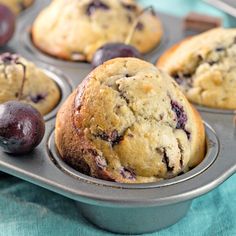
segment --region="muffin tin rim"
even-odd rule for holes
[[[62,104],[73,90],[73,87],[70,81],[61,71],[54,67],[50,65],[46,65],[45,63],[40,62],[36,62],[35,65],[40,67],[39,68],[49,77],[49,79],[53,80],[58,88],[60,93],[60,97],[59,100],[52,110],[43,116],[45,122],[46,122],[54,118],[55,118],[56,115],[59,109]]]
[[[232,173],[236,171],[236,166],[235,164],[229,168],[223,170],[226,172],[223,176],[221,167],[221,169],[214,168],[215,161],[212,165],[211,169],[221,170],[218,177],[216,172],[211,176],[205,175],[211,178],[212,182],[207,182],[203,187],[195,182],[196,187],[197,189],[188,188],[190,192],[183,194],[179,193],[178,189],[173,187],[177,186],[175,185],[168,186],[169,192],[173,193],[171,194],[165,195],[166,192],[157,199],[156,195],[151,195],[152,192],[144,190],[150,194],[145,194],[142,189],[137,190],[142,194],[153,197],[145,201],[145,199],[136,198],[135,200],[128,198],[124,199],[122,195],[114,196],[113,200],[109,195],[104,198],[100,198],[97,196],[95,191],[93,195],[85,195],[86,189],[91,187],[91,185],[88,186],[84,183],[79,184],[68,176],[62,174],[60,170],[49,160],[43,160],[40,156],[36,157],[41,159],[42,167],[39,168],[46,168],[43,173],[38,174],[37,169],[31,169],[31,163],[24,163],[24,165],[20,162],[16,164],[14,161],[10,161],[4,154],[1,160],[0,158],[0,168],[6,172],[10,173],[19,177],[47,188],[79,201],[96,204],[98,201],[102,202],[102,205],[115,204],[113,203],[125,205],[126,203],[139,206],[139,202],[144,206],[149,206],[155,204],[170,204],[174,202],[183,201],[187,199],[191,199],[209,191],[229,177]],[[66,177],[62,181],[62,183],[53,177],[47,178],[49,173],[45,172],[49,170],[55,173],[56,177]],[[32,15],[30,11],[28,15],[29,16],[24,19],[21,18],[21,25],[26,20],[35,15],[39,9],[33,8],[32,11]],[[13,47],[18,52],[27,57],[27,54],[33,56],[26,51]],[[54,125],[54,118],[45,124],[50,128]],[[223,140],[221,135],[218,136],[223,143],[221,147],[228,144]],[[206,180],[202,177],[208,171],[205,171],[198,176],[202,180]],[[40,153],[43,156],[47,155],[47,151],[42,149]],[[69,180],[73,182],[68,186],[64,184]],[[182,181],[179,185],[185,189],[186,187]],[[123,191],[132,192],[136,190],[130,191],[124,189]],[[221,154],[228,154],[224,150]],[[185,182],[192,183],[191,179]],[[15,38],[22,33],[18,31],[18,34]],[[38,163],[34,159],[33,164]],[[167,32],[173,36],[171,31]],[[83,70],[80,65],[79,69]],[[75,189],[75,187],[79,187],[79,189]],[[40,57],[35,59],[40,60]],[[46,144],[43,141],[42,145]],[[108,189],[101,187],[104,190]],[[212,115],[209,112],[208,115]],[[74,182],[75,186],[72,186]],[[158,196],[158,190],[156,193]],[[171,43],[171,36],[170,41]]]
[[[47,144],[47,148],[50,158],[57,167],[62,171],[71,176],[79,181],[84,181],[88,183],[100,185],[107,187],[117,188],[124,189],[147,189],[165,187],[185,181],[189,179],[197,177],[200,174],[208,169],[215,161],[218,155],[220,146],[219,141],[214,131],[208,123],[204,122],[206,132],[207,140],[206,147],[207,145],[207,150],[204,160],[191,170],[179,176],[173,178],[162,180],[157,182],[143,183],[120,183],[109,181],[104,180],[89,176],[79,172],[71,167],[61,159],[60,154],[59,154],[55,145],[54,137],[55,129],[51,131],[48,137]]]

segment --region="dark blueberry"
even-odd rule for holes
[[[141,58],[141,55],[139,51],[134,47],[133,46],[122,43],[107,43],[96,51],[94,55],[92,60],[92,64],[94,68],[102,64],[106,61],[114,58],[121,57],[134,57]]]
[[[176,114],[177,122],[176,128],[179,129],[183,129],[186,134],[188,139],[190,139],[191,135],[191,133],[185,129],[185,127],[187,120],[187,116],[185,112],[184,111],[183,106],[182,106],[175,101],[171,100],[171,105],[172,109],[175,113]]]
[[[103,131],[99,131],[98,133],[94,135],[96,137],[101,139],[105,141],[109,141],[109,135],[107,134]]]
[[[178,74],[173,74],[172,76],[177,83],[180,84],[183,82],[183,81]]]
[[[210,66],[211,66],[217,63],[217,61],[211,61],[207,62]]]
[[[171,100],[171,105],[172,109],[175,113],[176,114],[177,122],[176,128],[179,129],[184,129],[185,127],[185,125],[187,121],[187,116],[185,112],[184,111],[183,106],[182,106],[175,101]]]
[[[163,150],[163,157],[162,162],[166,164],[167,171],[169,172],[173,171],[174,167],[170,167],[169,162],[169,157],[167,155],[165,148]]]
[[[177,176],[180,176],[186,172],[182,171],[180,173],[179,172]]]
[[[123,139],[123,136],[119,135],[117,130],[113,130],[115,131],[112,131],[110,138],[111,140],[112,146],[114,146],[120,143],[120,141],[124,140]]]
[[[111,141],[114,141],[118,139],[119,135],[118,131],[117,130],[113,130],[110,136]]]
[[[122,177],[127,179],[134,180],[136,179],[136,175],[135,175],[134,171],[129,168],[130,169],[123,167],[122,167],[120,171],[120,173],[122,176]]]
[[[184,167],[183,166],[183,159],[181,154],[180,163],[180,168]]]
[[[223,47],[218,47],[214,49],[216,50],[214,51],[221,52],[219,51],[224,51],[226,49]]]
[[[107,167],[107,163],[105,159],[105,158],[102,157],[98,155],[96,156],[95,157],[95,161],[97,165],[100,169],[105,169],[103,168]]]
[[[183,167],[183,149],[179,139],[177,139],[178,144],[178,148],[179,148],[181,156],[180,159],[179,163],[180,165],[181,170]]]
[[[185,73],[181,74],[183,73],[177,74],[179,73],[176,73],[172,74],[172,76],[176,82],[180,85],[184,83],[185,82],[190,83],[191,86],[192,81],[191,83],[192,79],[192,75],[189,73]]]
[[[162,114],[159,115],[159,119],[162,120],[163,120],[164,116],[163,112]]]
[[[6,44],[12,37],[14,33],[15,27],[15,17],[14,15],[9,8],[1,4],[0,5],[0,46],[2,46]]]
[[[136,29],[140,31],[142,31],[144,28],[144,24],[140,22],[138,22],[136,26]]]
[[[37,103],[38,103],[45,99],[46,95],[47,94],[37,94],[35,95],[30,95],[30,98],[32,102]]]
[[[104,169],[107,165],[107,163],[104,157],[100,156],[96,150],[97,149],[86,149],[82,151],[84,152],[82,153],[86,153],[84,154],[88,153],[93,156],[95,161],[97,165],[100,169]]]
[[[119,144],[119,142],[123,140],[123,136],[120,136],[117,130],[113,130],[109,135],[105,132],[104,131],[100,131],[96,134],[94,136],[99,138],[103,140],[111,143],[112,147],[118,144]]]
[[[192,138],[191,137],[191,133],[185,129],[184,130],[186,134],[188,139]]]
[[[187,78],[191,78],[191,74],[189,73],[183,73],[183,77]]]
[[[8,52],[1,54],[0,57],[0,61],[1,61],[6,65],[13,64],[11,63],[16,63],[19,58],[20,57],[16,54],[12,54]]]
[[[8,153],[17,154],[21,154],[26,153],[30,151],[38,145],[41,141],[44,135],[45,130],[45,126],[43,118],[39,112],[34,108],[31,105],[17,101],[10,101],[0,105],[0,146],[2,150]]]
[[[198,54],[198,58],[200,62],[201,61],[204,59],[202,55]]]
[[[20,65],[22,66],[24,73],[24,78],[25,76],[26,70],[26,66],[21,62],[19,60],[19,56],[16,54],[12,54],[8,52],[6,53],[4,53],[0,55],[0,64],[3,64],[5,66],[3,71],[5,78],[6,79],[7,79],[7,75],[6,68],[7,65],[15,64]]]
[[[136,11],[137,10],[137,6],[133,4],[130,4],[122,2],[123,3],[121,3],[124,8],[129,11]]]
[[[86,12],[87,15],[90,16],[98,9],[104,10],[108,10],[110,9],[109,6],[102,2],[103,1],[98,0],[95,0],[91,1],[87,7]]]

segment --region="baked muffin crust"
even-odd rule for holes
[[[217,28],[185,40],[169,49],[162,55],[158,61],[157,66],[171,75],[181,87],[186,96],[191,102],[213,108],[230,109],[236,109],[236,29],[229,29]]]
[[[57,147],[62,159],[78,170],[95,177],[119,182],[132,183],[152,182],[175,176],[197,165],[204,158],[205,138],[204,127],[198,114],[190,105],[174,81],[167,75],[149,63],[135,58],[119,58],[108,61],[91,72],[88,76],[71,95],[59,111],[56,120],[55,139]]]
[[[50,5],[41,12],[34,22],[32,29],[32,39],[35,45],[44,52],[56,57],[68,60],[77,61],[91,61],[94,53],[97,49],[106,43],[111,42],[124,42],[130,30],[135,19],[142,9],[135,1],[131,0],[58,0],[54,0]],[[145,53],[153,49],[160,41],[162,33],[162,29],[159,19],[155,16],[153,12],[146,12],[141,18],[136,31],[131,42],[141,53]]]
[[[38,68],[32,63],[16,54],[5,53],[0,55],[0,83],[1,87],[0,94],[0,104],[10,100],[14,100],[18,98],[20,89],[22,84],[22,80],[24,75],[24,69],[25,71],[25,78],[26,78],[23,90],[23,95],[21,99],[22,102],[25,102],[30,104],[37,109],[40,113],[44,115],[51,111],[55,107],[59,101],[60,97],[60,91],[58,87],[53,80],[46,75],[42,70]]]

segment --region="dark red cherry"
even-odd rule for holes
[[[44,135],[45,131],[45,124],[42,116],[35,108],[28,104],[17,101],[10,101],[0,105],[0,149],[7,153],[18,154],[22,154],[27,153],[34,149],[41,141]]]
[[[96,51],[93,57],[92,61],[92,65],[94,68],[102,64],[106,61],[114,58],[121,57],[134,57],[141,58],[141,55],[139,51],[134,47],[130,45],[122,43],[107,43]]]
[[[15,17],[14,15],[9,8],[4,5],[0,4],[0,47],[6,44],[12,37],[14,33],[15,27]]]

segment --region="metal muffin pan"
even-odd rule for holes
[[[235,112],[196,106],[200,112],[205,123],[207,139],[207,153],[205,158],[198,166],[186,173],[169,180],[164,180],[157,183],[137,184],[121,184],[92,178],[76,171],[63,162],[58,155],[54,142],[54,134],[55,116],[58,108],[70,93],[86,76],[91,70],[90,64],[70,62],[56,59],[44,54],[35,48],[30,39],[29,30],[34,19],[40,10],[51,1],[45,0],[37,0],[33,6],[18,17],[18,23],[15,35],[6,48],[0,48],[0,52],[10,51],[18,53],[39,65],[56,81],[61,90],[61,100],[58,105],[52,112],[45,116],[46,126],[46,133],[41,143],[32,153],[18,157],[0,152],[0,170],[58,193],[77,201],[79,209],[86,218],[99,227],[117,233],[140,233],[151,232],[172,225],[182,218],[187,212],[193,199],[215,188],[229,177],[236,172],[236,159],[234,155],[236,151],[236,137],[233,119]],[[164,25],[164,37],[159,47],[144,56],[147,60],[154,63],[164,50],[185,37],[180,19],[175,17],[163,14],[158,14]]]
[[[57,150],[54,140],[55,136],[53,131],[49,137],[48,146],[49,154],[52,160],[56,165],[60,169],[69,175],[73,176],[75,178],[96,184],[110,187],[126,189],[136,189],[153,188],[167,186],[172,184],[176,184],[180,182],[185,181],[198,175],[202,172],[206,170],[215,160],[218,154],[219,150],[219,142],[214,132],[209,125],[206,124],[205,127],[207,136],[206,145],[206,154],[205,158],[198,166],[191,170],[186,173],[171,179],[159,181],[159,182],[139,184],[122,184],[110,181],[102,180],[85,175],[75,170],[65,163],[61,158]]]
[[[54,80],[58,87],[60,91],[60,99],[58,103],[56,105],[53,110],[44,116],[44,120],[47,121],[53,118],[55,118],[56,115],[58,110],[63,103],[71,92],[72,92],[72,85],[71,85],[69,80],[66,78],[64,74],[55,68],[51,66],[40,63],[37,63],[37,66],[43,69],[44,73],[49,76],[52,80]]]

